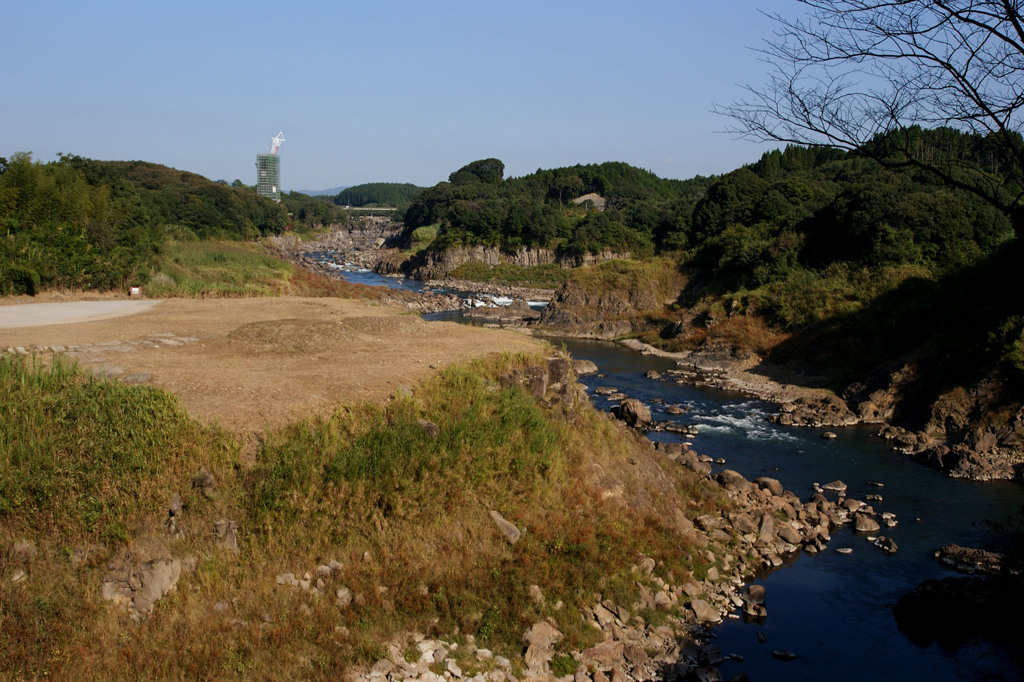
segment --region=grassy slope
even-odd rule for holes
[[[588,404],[543,406],[515,385],[504,387],[496,378],[539,359],[513,356],[448,370],[388,405],[349,405],[329,420],[297,424],[268,436],[255,461],[245,461],[234,435],[198,425],[184,414],[173,397],[154,389],[92,378],[58,361],[48,366],[11,356],[0,359],[0,547],[26,537],[36,543],[37,555],[26,564],[0,553],[0,677],[116,678],[210,678],[272,671],[279,677],[316,676],[375,660],[395,634],[412,630],[451,638],[474,633],[478,642],[515,660],[523,630],[537,618],[552,617],[566,635],[564,650],[592,644],[595,634],[579,617],[595,593],[629,604],[638,588],[630,568],[640,552],[659,560],[658,574],[701,575],[708,569],[672,520],[682,514],[692,518],[720,502],[676,465],[662,469],[650,448],[596,413]],[[184,576],[151,616],[139,622],[100,598],[99,587],[109,565],[168,556],[197,558],[197,570]],[[311,572],[333,558],[344,565],[319,598],[296,588],[276,585],[277,574]],[[216,546],[212,524],[223,517],[238,522],[241,550],[237,555]],[[488,513],[494,508],[528,532],[511,547],[496,534]],[[168,504],[176,492],[182,497],[181,537],[170,537],[165,528]],[[209,498],[190,483],[205,468],[217,481]],[[356,598],[346,610],[336,606],[333,591],[344,584]],[[527,589],[538,584],[548,598],[542,606],[529,601]],[[28,569],[28,579],[15,584],[9,577],[20,568]],[[421,418],[438,425],[436,438],[423,431]],[[485,664],[466,660],[463,669],[472,672]]]
[[[309,272],[268,254],[260,245],[250,243],[210,241],[173,242],[166,246],[158,257],[150,284],[145,287],[144,294],[151,298],[220,298],[274,296],[329,296],[375,300],[385,297],[402,298],[402,292],[384,291],[377,287],[354,284],[338,279],[331,279]]]

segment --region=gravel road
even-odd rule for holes
[[[159,300],[121,300],[117,301],[85,301],[50,303],[35,303],[0,306],[0,328],[18,328],[101,320],[125,316],[149,310],[160,302]]]

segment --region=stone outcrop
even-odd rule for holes
[[[441,251],[430,250],[425,255],[424,262],[406,273],[410,277],[421,280],[434,280],[443,279],[462,265],[468,263],[481,263],[492,266],[503,264],[510,264],[522,267],[532,267],[558,262],[555,253],[552,249],[524,248],[509,251],[494,247],[475,246],[448,249]]]
[[[884,424],[879,435],[893,442],[895,448],[917,460],[937,468],[954,477],[975,480],[1024,479],[1024,396],[1006,384],[998,374],[990,374],[967,385],[951,388],[935,383],[940,374],[909,362],[896,370],[848,387],[845,395],[864,422]]]
[[[467,317],[505,325],[516,324],[523,324],[541,319],[541,312],[530,307],[524,299],[514,299],[511,304],[504,306],[482,306],[466,309],[463,314]]]
[[[545,366],[535,366],[516,369],[509,373],[498,378],[499,383],[505,387],[519,385],[536,399],[550,405],[560,403],[566,405],[575,405],[587,399],[586,394],[576,380],[573,363],[563,357],[554,356],[547,359]]]
[[[839,396],[829,393],[825,393],[815,396],[800,396],[796,400],[780,405],[778,414],[775,419],[780,425],[817,427],[830,426],[850,426],[858,423],[860,419]]]
[[[492,510],[489,513],[496,527],[501,534],[510,545],[516,544],[522,535],[522,531],[516,526],[503,517],[499,512]]]
[[[530,674],[538,676],[550,673],[550,664],[554,654],[554,646],[564,638],[563,634],[549,623],[541,621],[535,624],[524,634],[523,641],[526,646],[524,661]]]
[[[639,290],[607,289],[595,289],[581,286],[570,280],[557,290],[553,299],[545,309],[538,323],[541,327],[563,335],[583,338],[614,339],[629,335],[634,331],[633,320],[646,312],[661,309],[665,302],[664,297],[653,284],[647,288]]]
[[[130,609],[137,614],[146,615],[150,614],[155,603],[174,588],[182,572],[182,561],[176,558],[151,560],[134,567],[126,565],[120,566],[111,566],[102,583],[102,594],[103,598]]]
[[[627,398],[619,403],[617,407],[613,409],[613,414],[618,418],[625,422],[628,426],[639,428],[650,424],[652,420],[652,416],[649,408],[640,401],[632,398]]]
[[[959,572],[967,574],[981,574],[996,575],[1006,572],[1019,572],[1021,566],[1010,560],[1003,554],[978,548],[968,548],[953,543],[942,547],[935,552],[935,557],[942,563],[953,568]]]

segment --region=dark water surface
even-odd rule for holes
[[[303,254],[308,257],[317,260],[331,268],[343,279],[352,283],[422,292],[427,290],[422,282],[402,277],[387,277],[367,269],[345,262],[344,255],[333,251],[316,251]]]
[[[895,540],[900,550],[891,557],[846,527],[836,530],[826,551],[816,555],[797,554],[781,567],[755,580],[766,587],[768,616],[762,624],[730,619],[713,630],[723,654],[740,654],[742,662],[728,661],[719,668],[725,680],[743,670],[754,680],[994,680],[1024,680],[1024,664],[1019,651],[980,642],[947,651],[936,644],[921,647],[911,642],[898,628],[891,608],[899,597],[925,579],[957,575],[934,560],[933,551],[947,543],[982,547],[1002,539],[987,522],[1011,520],[1024,504],[1024,486],[1007,482],[978,483],[951,479],[896,452],[868,428],[835,429],[837,440],[822,439],[823,429],[784,428],[765,421],[772,407],[735,394],[646,379],[646,370],[664,371],[675,365],[669,360],[644,356],[614,343],[558,339],[574,357],[595,361],[603,376],[582,379],[589,387],[612,386],[648,404],[655,419],[696,426],[699,434],[692,442],[699,453],[727,460],[725,465],[750,479],[763,475],[775,477],[804,500],[813,493],[813,484],[839,479],[848,484],[847,496],[863,500],[867,494],[881,494],[882,502],[870,502],[877,512],[895,512],[900,525],[879,532]],[[685,415],[665,415],[664,408],[674,402],[689,408]],[[774,660],[772,650],[785,649],[798,655],[794,661]],[[597,407],[607,410],[613,403],[591,394]],[[678,438],[671,434],[651,434],[657,440]],[[841,546],[854,549],[850,555],[836,552]],[[764,643],[758,641],[759,631],[768,637]],[[881,489],[868,482],[883,482]]]
[[[614,403],[592,392],[599,386],[613,387],[648,404],[655,419],[696,426],[699,434],[692,442],[699,453],[726,460],[724,467],[737,470],[749,479],[764,475],[776,478],[803,500],[813,494],[813,484],[840,479],[848,485],[847,496],[863,500],[867,494],[881,494],[883,501],[870,503],[877,512],[895,512],[900,525],[879,532],[895,540],[900,551],[889,556],[846,526],[835,531],[827,549],[818,555],[798,554],[754,581],[766,587],[768,616],[761,624],[732,617],[713,631],[723,654],[741,655],[743,662],[728,660],[719,667],[725,680],[744,670],[752,680],[828,680],[834,682],[872,680],[925,680],[935,682],[970,680],[1024,680],[1024,657],[1021,650],[978,641],[956,648],[914,644],[899,630],[891,609],[899,597],[926,579],[957,575],[934,560],[933,551],[948,543],[992,548],[1004,538],[989,523],[1015,520],[1024,503],[1024,486],[1007,482],[980,483],[951,479],[898,453],[866,427],[831,429],[839,435],[834,441],[821,438],[823,430],[776,426],[766,421],[772,406],[737,394],[647,379],[647,370],[663,371],[675,367],[671,360],[645,356],[616,344],[595,341],[552,339],[555,346],[565,346],[574,357],[594,361],[601,375],[583,378],[598,409],[609,409]],[[368,273],[353,273],[349,281],[407,288],[419,285]],[[775,648],[795,652],[797,659],[783,662],[771,657]],[[689,408],[684,415],[670,416],[663,409],[673,402]],[[425,316],[429,319],[463,319],[456,312]],[[672,433],[654,433],[652,439],[666,441],[680,438]],[[849,555],[835,551],[843,547],[853,548]]]

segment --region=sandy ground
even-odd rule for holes
[[[325,298],[259,298],[197,300],[125,301],[121,303],[148,303],[151,307],[112,306],[98,312],[94,303],[12,304],[0,307],[0,349],[40,347],[70,354],[92,371],[132,382],[147,382],[177,394],[190,414],[252,437],[302,416],[329,414],[338,405],[366,399],[384,400],[401,386],[411,387],[434,370],[448,364],[501,351],[537,350],[541,342],[516,332],[478,328],[446,322],[428,322],[396,309],[349,300]],[[29,320],[26,310],[49,306],[54,317],[47,318],[46,311],[32,310],[33,326],[4,326],[3,320]],[[73,314],[76,305],[93,319],[61,324],[59,314]],[[95,320],[102,313],[124,315]]]

